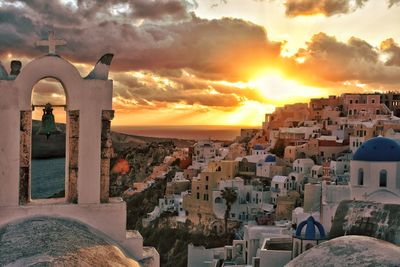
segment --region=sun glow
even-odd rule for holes
[[[284,104],[302,101],[307,101],[309,98],[325,96],[327,93],[323,89],[304,85],[299,82],[284,76],[285,75],[278,71],[266,71],[257,75],[252,79],[248,82],[248,86],[255,89],[259,91],[261,95],[265,98],[266,102],[276,105],[284,105]]]
[[[224,120],[224,124],[236,125],[260,126],[263,121],[265,117],[265,113],[270,113],[274,111],[275,107],[274,105],[267,104],[263,104],[256,101],[246,101],[243,105],[239,107],[232,113],[228,114]]]

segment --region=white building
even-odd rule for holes
[[[264,190],[262,185],[255,186],[251,185],[245,185],[243,178],[236,177],[235,179],[229,180],[223,180],[218,183],[218,189],[213,191],[213,211],[215,216],[220,219],[224,219],[224,216],[226,208],[225,200],[221,197],[221,191],[225,188],[234,188],[237,193],[237,200],[232,204],[230,218],[231,220],[244,221],[254,220],[258,215],[262,215],[268,212],[273,212],[273,207],[270,203],[270,191]]]
[[[297,191],[299,194],[303,194],[304,175],[305,174],[296,172],[292,172],[288,174],[289,181],[291,190]]]
[[[317,180],[318,179],[320,179],[323,175],[323,166],[319,165],[313,165],[311,169],[311,173],[310,177]]]
[[[232,245],[219,248],[207,249],[203,247],[196,247],[192,245],[188,245],[188,266],[210,267],[220,266],[217,262],[223,261],[225,266],[250,266],[254,267],[261,266],[282,266],[291,259],[291,230],[283,227],[269,226],[245,225],[243,240],[234,240]]]
[[[315,164],[313,160],[308,158],[303,158],[305,159],[296,159],[293,163],[293,171],[295,172],[302,173],[306,175],[310,174],[311,173],[311,169]]]
[[[271,202],[272,204],[276,204],[277,198],[280,196],[286,196],[289,189],[290,190],[291,190],[289,181],[288,176],[274,176],[271,182]]]
[[[379,137],[370,139],[366,142],[356,151],[350,164],[350,179],[351,199],[372,201],[382,203],[399,203],[400,199],[400,146],[398,142],[389,138]]]
[[[268,149],[263,147],[262,145],[258,144],[256,144],[251,150],[251,155],[259,155],[266,156],[268,153]]]
[[[339,157],[335,160],[331,160],[329,164],[331,181],[342,184],[347,184],[349,179],[350,173],[350,164],[351,154],[349,153],[343,156]]]
[[[228,153],[228,149],[222,147],[222,143],[214,142],[210,140],[201,140],[203,141],[198,141],[194,146],[192,160],[192,164],[193,168],[197,169],[201,169],[201,170],[207,167],[209,161],[216,161],[224,159],[225,157]]]
[[[321,201],[320,214],[321,218],[320,222],[324,225],[324,227],[328,233],[331,228],[336,211],[338,206],[342,200],[350,200],[351,198],[350,193],[350,189],[349,185],[337,185],[333,183],[328,183],[324,181],[319,185],[322,186],[321,197]]]
[[[267,155],[265,158],[258,161],[256,169],[256,176],[261,177],[271,177],[272,170],[271,166],[276,166],[276,158],[274,155],[270,154],[271,155]]]

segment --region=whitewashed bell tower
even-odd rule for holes
[[[18,220],[34,216],[46,216],[63,217],[76,220],[88,225],[102,232],[118,243],[137,259],[151,258],[152,266],[159,266],[159,257],[157,251],[143,248],[143,239],[137,231],[126,231],[126,203],[119,198],[109,198],[109,175],[112,146],[110,134],[110,125],[114,115],[112,108],[113,81],[108,79],[108,73],[113,54],[103,55],[92,71],[83,78],[75,67],[56,53],[56,45],[65,45],[66,41],[56,39],[54,33],[50,32],[48,40],[40,41],[36,44],[49,46],[48,54],[33,60],[21,69],[22,63],[13,60],[10,73],[0,64],[0,166],[0,226]],[[54,78],[61,83],[65,91],[67,119],[66,132],[66,175],[65,198],[55,200],[31,200],[30,193],[32,114],[31,97],[33,86],[42,78]]]

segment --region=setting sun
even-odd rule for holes
[[[310,98],[319,97],[325,96],[327,93],[323,89],[304,85],[299,82],[286,78],[280,72],[276,71],[274,72],[265,72],[256,76],[256,77],[248,82],[248,87],[256,88],[265,99],[267,101],[276,105],[282,105],[288,103],[299,101],[303,101]]]

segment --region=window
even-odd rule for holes
[[[206,175],[206,181],[210,180],[209,179],[208,175],[207,177]]]
[[[352,104],[352,100],[348,101],[351,103],[349,104]]]
[[[208,194],[204,194],[203,199],[206,201],[208,201],[209,197],[208,198]]]
[[[208,185],[205,185],[205,190],[208,190]]]
[[[361,167],[358,171],[358,178],[357,185],[363,185],[363,183],[364,173],[362,168]]]
[[[200,193],[198,191],[197,194],[196,198],[199,199],[200,199]]]
[[[221,197],[217,197],[215,200],[215,204],[216,203],[220,204],[223,203],[222,198]]]
[[[380,174],[379,179],[379,187],[386,187],[387,185],[387,171],[385,170],[381,170],[379,176]]]
[[[374,98],[373,100],[372,98],[372,104],[376,103],[375,102]]]

